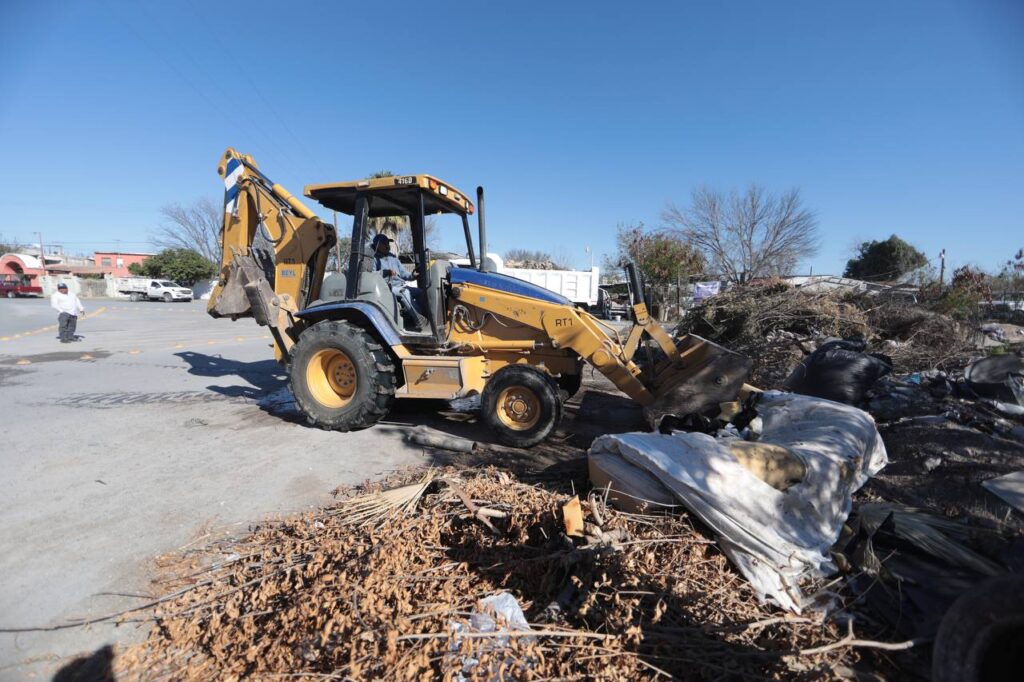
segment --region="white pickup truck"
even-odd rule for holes
[[[144,300],[169,302],[182,301],[192,301],[193,293],[191,289],[168,280],[134,277],[130,278],[118,278],[116,283],[118,292],[123,295],[127,295],[133,301],[140,301]]]

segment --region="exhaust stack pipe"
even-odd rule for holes
[[[626,273],[631,305],[636,305],[644,301],[644,296],[641,283],[634,263],[630,261],[625,266]]]
[[[484,204],[484,190],[482,186],[477,186],[477,201],[478,215],[480,255],[478,271],[483,272],[487,271],[487,267],[486,263],[487,255],[486,226]]]

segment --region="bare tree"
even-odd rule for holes
[[[801,261],[816,254],[818,250],[817,221],[813,212],[803,206],[797,188],[775,195],[756,185],[752,185],[743,193],[731,192],[727,195],[705,187],[692,191],[690,207],[681,208],[672,203],[667,205],[661,216],[666,228],[677,233],[705,255],[712,268],[730,282],[745,283],[754,278],[791,273]]]
[[[212,263],[221,263],[221,232],[223,217],[223,208],[209,198],[201,198],[188,205],[176,203],[164,205],[160,210],[162,220],[153,237],[153,243],[160,248],[185,248],[195,250]]]

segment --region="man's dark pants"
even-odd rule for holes
[[[62,342],[70,342],[74,340],[77,322],[77,317],[66,313],[60,313],[58,317],[59,327],[59,337]]]

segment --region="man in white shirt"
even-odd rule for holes
[[[77,296],[69,291],[66,283],[59,283],[57,291],[51,297],[51,307],[58,311],[59,338],[61,343],[68,343],[79,340],[75,334],[78,317],[84,317],[84,308]]]

